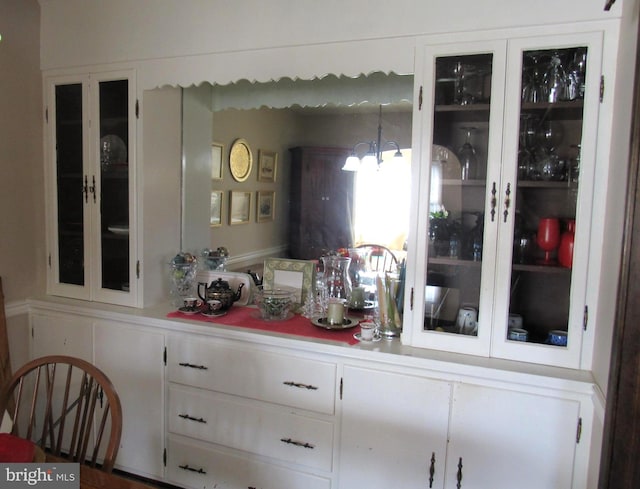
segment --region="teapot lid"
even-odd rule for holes
[[[228,281],[224,280],[220,277],[218,278],[212,282],[210,288],[219,289],[223,290],[230,289],[230,286]]]

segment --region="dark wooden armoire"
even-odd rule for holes
[[[350,153],[349,149],[326,147],[297,147],[291,149],[290,228],[290,240],[289,245],[290,257],[296,259],[316,259],[328,251],[350,246],[353,240],[352,226],[354,186],[354,173],[341,170]]]

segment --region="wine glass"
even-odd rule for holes
[[[586,48],[579,48],[574,52],[574,56],[567,67],[567,91],[566,95],[568,100],[584,99],[586,66],[586,59],[587,53]]]
[[[548,67],[543,76],[543,92],[546,100],[550,103],[555,103],[562,100],[566,100],[567,82],[567,78],[562,62],[558,53],[554,53],[551,57]]]
[[[522,89],[522,101],[528,103],[537,103],[543,101],[543,88],[541,84],[540,78],[539,63],[540,53],[532,52],[524,55],[532,61],[532,66],[524,70],[523,78],[525,78]]]
[[[478,161],[476,152],[471,142],[472,133],[477,129],[474,127],[463,127],[461,128],[465,133],[465,141],[458,151],[457,155],[461,165],[462,171],[462,180],[467,180],[476,179],[478,176]]]
[[[454,65],[453,71],[455,91],[454,102],[460,105],[466,105],[473,104],[475,100],[472,94],[467,91],[466,83],[469,67],[461,61],[457,61]]]
[[[553,265],[557,263],[551,257],[551,253],[559,246],[560,240],[560,230],[559,219],[555,218],[541,218],[539,221],[536,241],[539,247],[544,251],[545,255],[544,259],[538,262],[542,265]]]

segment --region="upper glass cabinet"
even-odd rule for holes
[[[587,249],[598,99],[599,45],[593,35],[582,38],[568,36],[551,39],[519,39],[514,41],[461,44],[425,49],[425,83],[433,82],[425,97],[425,115],[422,155],[430,157],[427,192],[421,192],[419,220],[425,236],[424,300],[413,304],[423,311],[412,316],[411,332],[404,337],[413,344],[460,352],[567,366],[578,365],[585,301]]]
[[[130,232],[131,216],[131,186],[133,129],[132,77],[127,73],[110,74],[106,76],[83,76],[50,79],[47,83],[47,106],[49,175],[48,190],[51,197],[49,228],[49,292],[57,295],[127,305],[132,303],[130,290],[133,266]]]

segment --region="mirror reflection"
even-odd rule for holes
[[[203,249],[227,248],[230,255],[225,266],[230,270],[257,269],[269,256],[299,259],[318,259],[329,251],[371,243],[389,248],[399,261],[405,257],[409,215],[413,76],[375,73],[355,78],[329,76],[314,80],[283,80],[263,84],[244,81],[225,86],[205,85],[183,89],[183,249],[198,253]],[[241,139],[250,151],[250,169],[244,160],[241,164],[249,176],[234,175],[231,148]],[[343,171],[347,159],[355,150],[358,157],[366,156],[373,142],[378,160],[369,170],[361,165],[358,171]],[[232,215],[240,204],[246,218],[237,224]],[[400,162],[396,157],[399,149],[403,155]],[[238,204],[236,195],[242,195],[243,202]],[[213,194],[217,204],[210,205]]]

